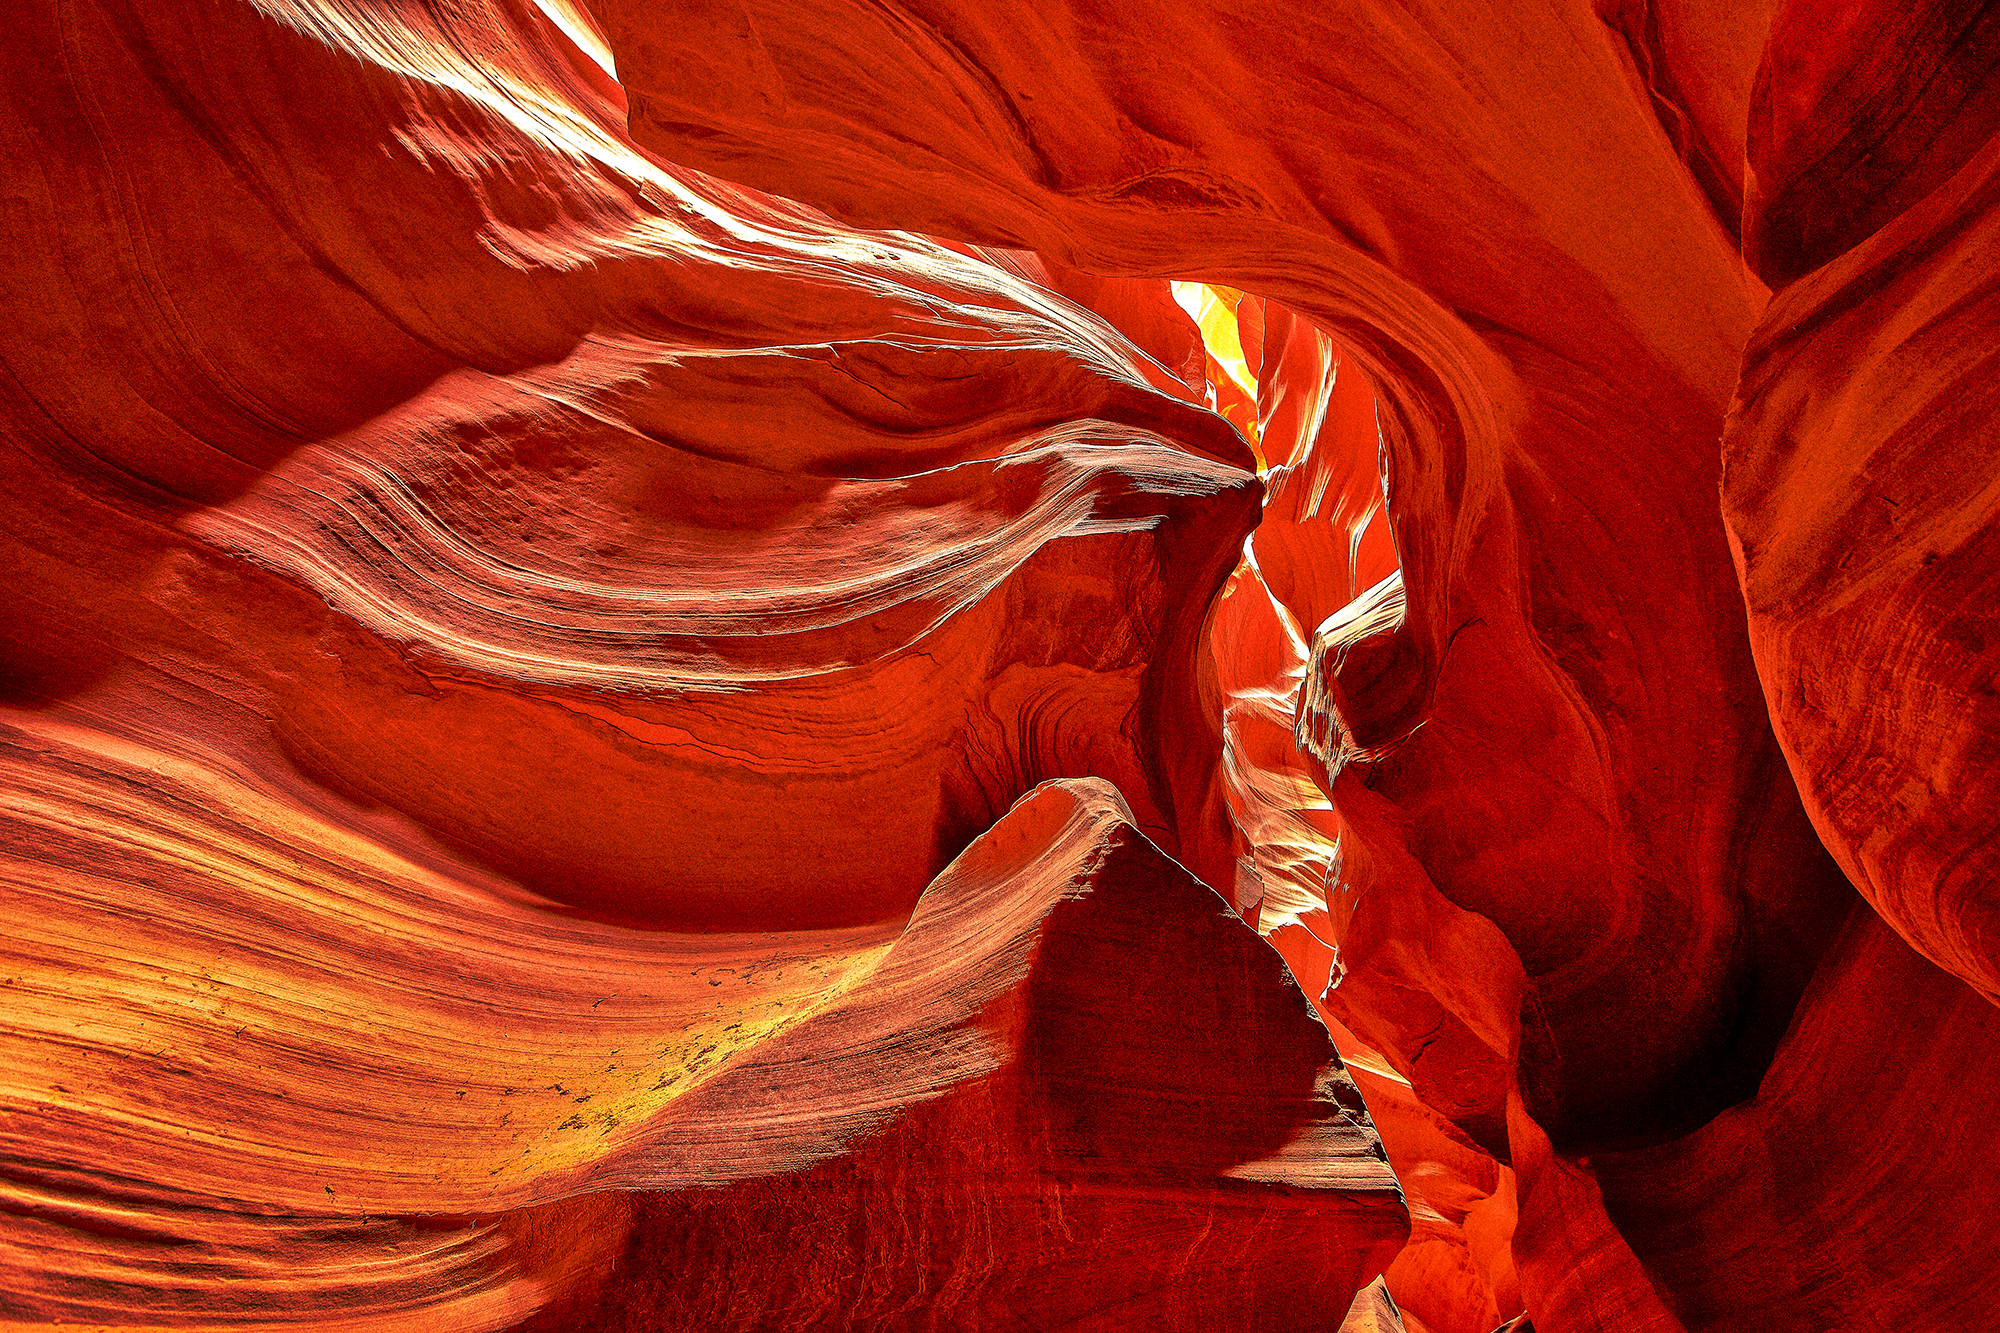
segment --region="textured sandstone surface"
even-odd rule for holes
[[[28,0],[0,38],[0,273],[0,1326],[126,1329],[873,1329],[2000,1330],[1991,1218],[2000,1042],[1995,329],[2000,323],[2000,10],[1982,3],[1360,0],[1299,7],[1083,0]]]

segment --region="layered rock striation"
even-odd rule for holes
[[[1992,329],[2000,29],[1990,6],[1356,3],[1293,9],[1059,3],[257,0],[202,4],[29,3],[4,38],[5,260],[0,899],[0,1292],[9,1325],[155,1329],[1307,1329],[2000,1329],[1987,1174],[1996,1045]]]

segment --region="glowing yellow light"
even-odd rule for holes
[[[1175,299],[1196,323],[1206,348],[1238,388],[1254,402],[1258,393],[1258,377],[1250,371],[1242,346],[1236,306],[1242,294],[1230,288],[1218,288],[1204,283],[1173,281],[1171,285]]]
[[[1176,301],[1196,323],[1212,368],[1218,369],[1241,398],[1234,394],[1218,395],[1212,387],[1209,406],[1231,421],[1249,442],[1260,477],[1268,467],[1259,442],[1258,398],[1259,377],[1249,369],[1237,310],[1244,294],[1236,289],[1195,282],[1174,281],[1169,284]]]

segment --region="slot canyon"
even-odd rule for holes
[[[2000,1333],[2000,0],[1345,0],[1293,5],[1085,0],[17,0],[5,26],[0,438],[0,1331],[275,1333]]]

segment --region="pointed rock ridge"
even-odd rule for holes
[[[666,164],[623,137],[618,106],[567,36],[521,11],[37,9],[7,42],[11,187],[57,243],[14,271],[30,296],[1,338],[12,423],[5,442],[9,567],[24,571],[8,643],[10,890],[38,1007],[8,1037],[20,1046],[7,1169],[28,1308],[73,1321],[144,1327],[164,1318],[506,1327],[556,1290],[600,1284],[619,1256],[611,1192],[792,1172],[844,1149],[912,1101],[1040,1059],[1029,1095],[1106,1187],[1077,1205],[1107,1237],[1158,1214],[1228,1239],[1189,1269],[1249,1311],[1341,1300],[1388,1261],[1405,1227],[1399,1196],[1350,1087],[1279,962],[1159,851],[1121,861],[1121,953],[1065,927],[1056,1000],[1023,1048],[969,1029],[936,1035],[905,987],[901,1004],[846,1011],[899,1060],[842,1064],[835,1045],[802,1054],[833,1103],[769,1106],[774,1073],[693,1125],[666,1113],[893,953],[924,886],[1045,777],[1113,777],[1139,811],[1118,815],[1173,843],[1176,826],[1150,796],[1213,764],[1194,644],[1257,504],[1250,454],[1186,385],[1081,305],[920,237],[871,234]],[[1162,1053],[1160,1015],[1114,992],[1062,998],[1099,964],[1136,969],[1155,875],[1216,919],[1167,951],[1177,960],[1157,995],[1202,1002],[1191,1038]],[[1015,938],[982,917],[929,954],[921,981]],[[1310,1261],[1266,1282],[1254,1263],[1269,1219]],[[1222,1028],[1212,962],[1251,996],[1253,1030]],[[1145,1253],[1124,1278],[1137,1307],[1178,1299]],[[1200,1138],[1177,1139],[1132,1087],[1174,1096]],[[1062,1070],[1072,1048],[1121,1073],[1120,1092]]]
[[[1675,9],[1637,76],[1633,40],[1588,7],[1343,6],[1251,12],[1189,0],[1159,9],[1145,26],[1095,4],[762,5],[668,22],[648,0],[605,0],[598,10],[631,93],[633,135],[666,155],[810,202],[846,219],[1037,251],[1094,271],[1217,282],[1279,302],[1329,337],[1376,388],[1379,454],[1405,603],[1402,625],[1324,658],[1341,727],[1420,865],[1449,904],[1495,924],[1530,979],[1518,1049],[1525,1103],[1561,1153],[1677,1136],[1752,1092],[1848,899],[1835,868],[1819,853],[1766,718],[1726,538],[1716,511],[1717,437],[1744,341],[1766,294],[1662,118],[1661,89],[1728,84],[1700,114],[1713,127],[1746,99],[1765,20]],[[1194,773],[1171,798],[1181,828],[1214,828],[1211,782]],[[1236,881],[1226,826],[1188,863],[1213,885]],[[1708,42],[1705,23],[1749,25]]]
[[[1408,1327],[1384,1280],[1378,1279],[1357,1295],[1340,1327],[1340,1333],[1408,1333]]]
[[[933,1308],[1052,1326],[1330,1326],[1403,1233],[1359,1107],[1261,945],[1199,883],[1254,909],[1373,1096],[1410,1219],[1382,1293],[1412,1333],[1483,1333],[1515,1311],[1558,1331],[1988,1327],[1991,1148],[1993,641],[1994,6],[1990,3],[1362,0],[1300,9],[1170,0],[1143,15],[1093,0],[537,0],[27,0],[0,41],[0,190],[11,226],[0,328],[0,674],[11,1017],[0,1129],[8,1304],[102,1327],[487,1328],[739,1323],[924,1324]],[[1168,278],[1203,287],[1204,330],[1180,321]]]
[[[1037,249],[1098,270],[1218,280],[1280,300],[1328,333],[1378,386],[1381,454],[1405,604],[1400,627],[1335,643],[1313,664],[1304,732],[1347,768],[1332,783],[1332,811],[1374,835],[1343,840],[1344,862],[1406,888],[1363,901],[1349,930],[1372,930],[1378,966],[1443,980],[1368,993],[1358,947],[1342,947],[1354,1023],[1385,1051],[1426,1050],[1410,1077],[1486,1147],[1529,1165],[1515,1240],[1524,1297],[1556,1320],[1677,1320],[1653,1284],[1695,1279],[1652,1270],[1620,1235],[1577,1155],[1675,1138],[1753,1093],[1852,899],[1817,844],[1768,721],[1715,497],[1721,413],[1765,289],[1736,255],[1734,168],[1771,13],[1683,5],[1498,11],[1454,6],[1241,12],[1188,2],[1155,13],[1143,32],[1091,5],[816,7],[810,20],[747,6],[756,51],[719,26],[657,23],[646,0],[607,0],[601,11],[634,90],[633,132],[670,154],[864,220]],[[1237,884],[1237,848],[1221,836],[1191,862],[1215,885]],[[1434,1003],[1467,1039],[1424,1043]],[[688,83],[686,70],[722,63],[751,75]],[[1449,932],[1416,949],[1418,919]],[[1766,226],[1753,188],[1750,232]]]
[[[1408,1227],[1401,1197],[1357,1092],[1276,959],[1214,896],[1139,835],[1118,795],[1100,781],[1044,785],[951,864],[898,933],[680,936],[548,917],[429,873],[202,764],[53,723],[25,723],[7,736],[9,878],[17,887],[4,970],[24,1017],[8,1029],[8,1068],[35,1115],[8,1135],[9,1246],[36,1259],[15,1299],[44,1319],[140,1327],[167,1305],[201,1320],[381,1318],[402,1327],[510,1328],[561,1286],[596,1297],[614,1327],[650,1302],[709,1327],[750,1316],[737,1297],[806,1313],[789,1287],[826,1263],[855,1272],[892,1256],[848,1225],[897,1198],[930,1216],[892,1257],[912,1275],[984,1265],[959,1295],[967,1311],[1012,1311],[1034,1328],[1124,1282],[1123,1309],[1190,1312],[1178,1327],[1295,1314],[1330,1290],[1355,1290],[1390,1261]],[[554,1265],[524,1241],[532,1220],[493,1213],[583,1195],[604,1201],[549,1204],[571,1220],[606,1212],[629,1222],[630,1240],[582,1223],[586,1246]],[[715,1280],[663,1293],[600,1285],[604,1274],[700,1254]],[[1190,1266],[1168,1276],[1139,1252],[1121,1269],[1104,1248],[1145,1216],[1148,1236],[1184,1233]],[[837,1328],[865,1300],[907,1300],[905,1283],[822,1292],[817,1327]],[[704,1227],[760,1235],[803,1215],[798,1243],[702,1252]],[[1300,1255],[1282,1281],[1252,1270],[1274,1234]],[[1096,1277],[1043,1286],[1050,1261]],[[756,1180],[738,1192],[661,1193]],[[462,959],[440,990],[440,950]],[[1184,1033],[1168,1047],[1148,1039],[1163,1025]],[[106,865],[109,845],[147,848]]]
[[[1050,783],[1030,794],[938,877],[879,970],[794,1040],[776,1040],[698,1093],[697,1115],[725,1136],[783,1128],[805,1108],[904,1098],[882,1126],[797,1174],[743,1180],[724,1189],[637,1195],[614,1300],[591,1295],[553,1307],[529,1329],[625,1328],[637,1316],[688,1327],[1092,1329],[1251,1330],[1307,1325],[1371,1280],[1401,1246],[1409,1225],[1400,1193],[1353,1084],[1276,958],[1219,898],[1137,834],[1121,801],[1101,782]]]

